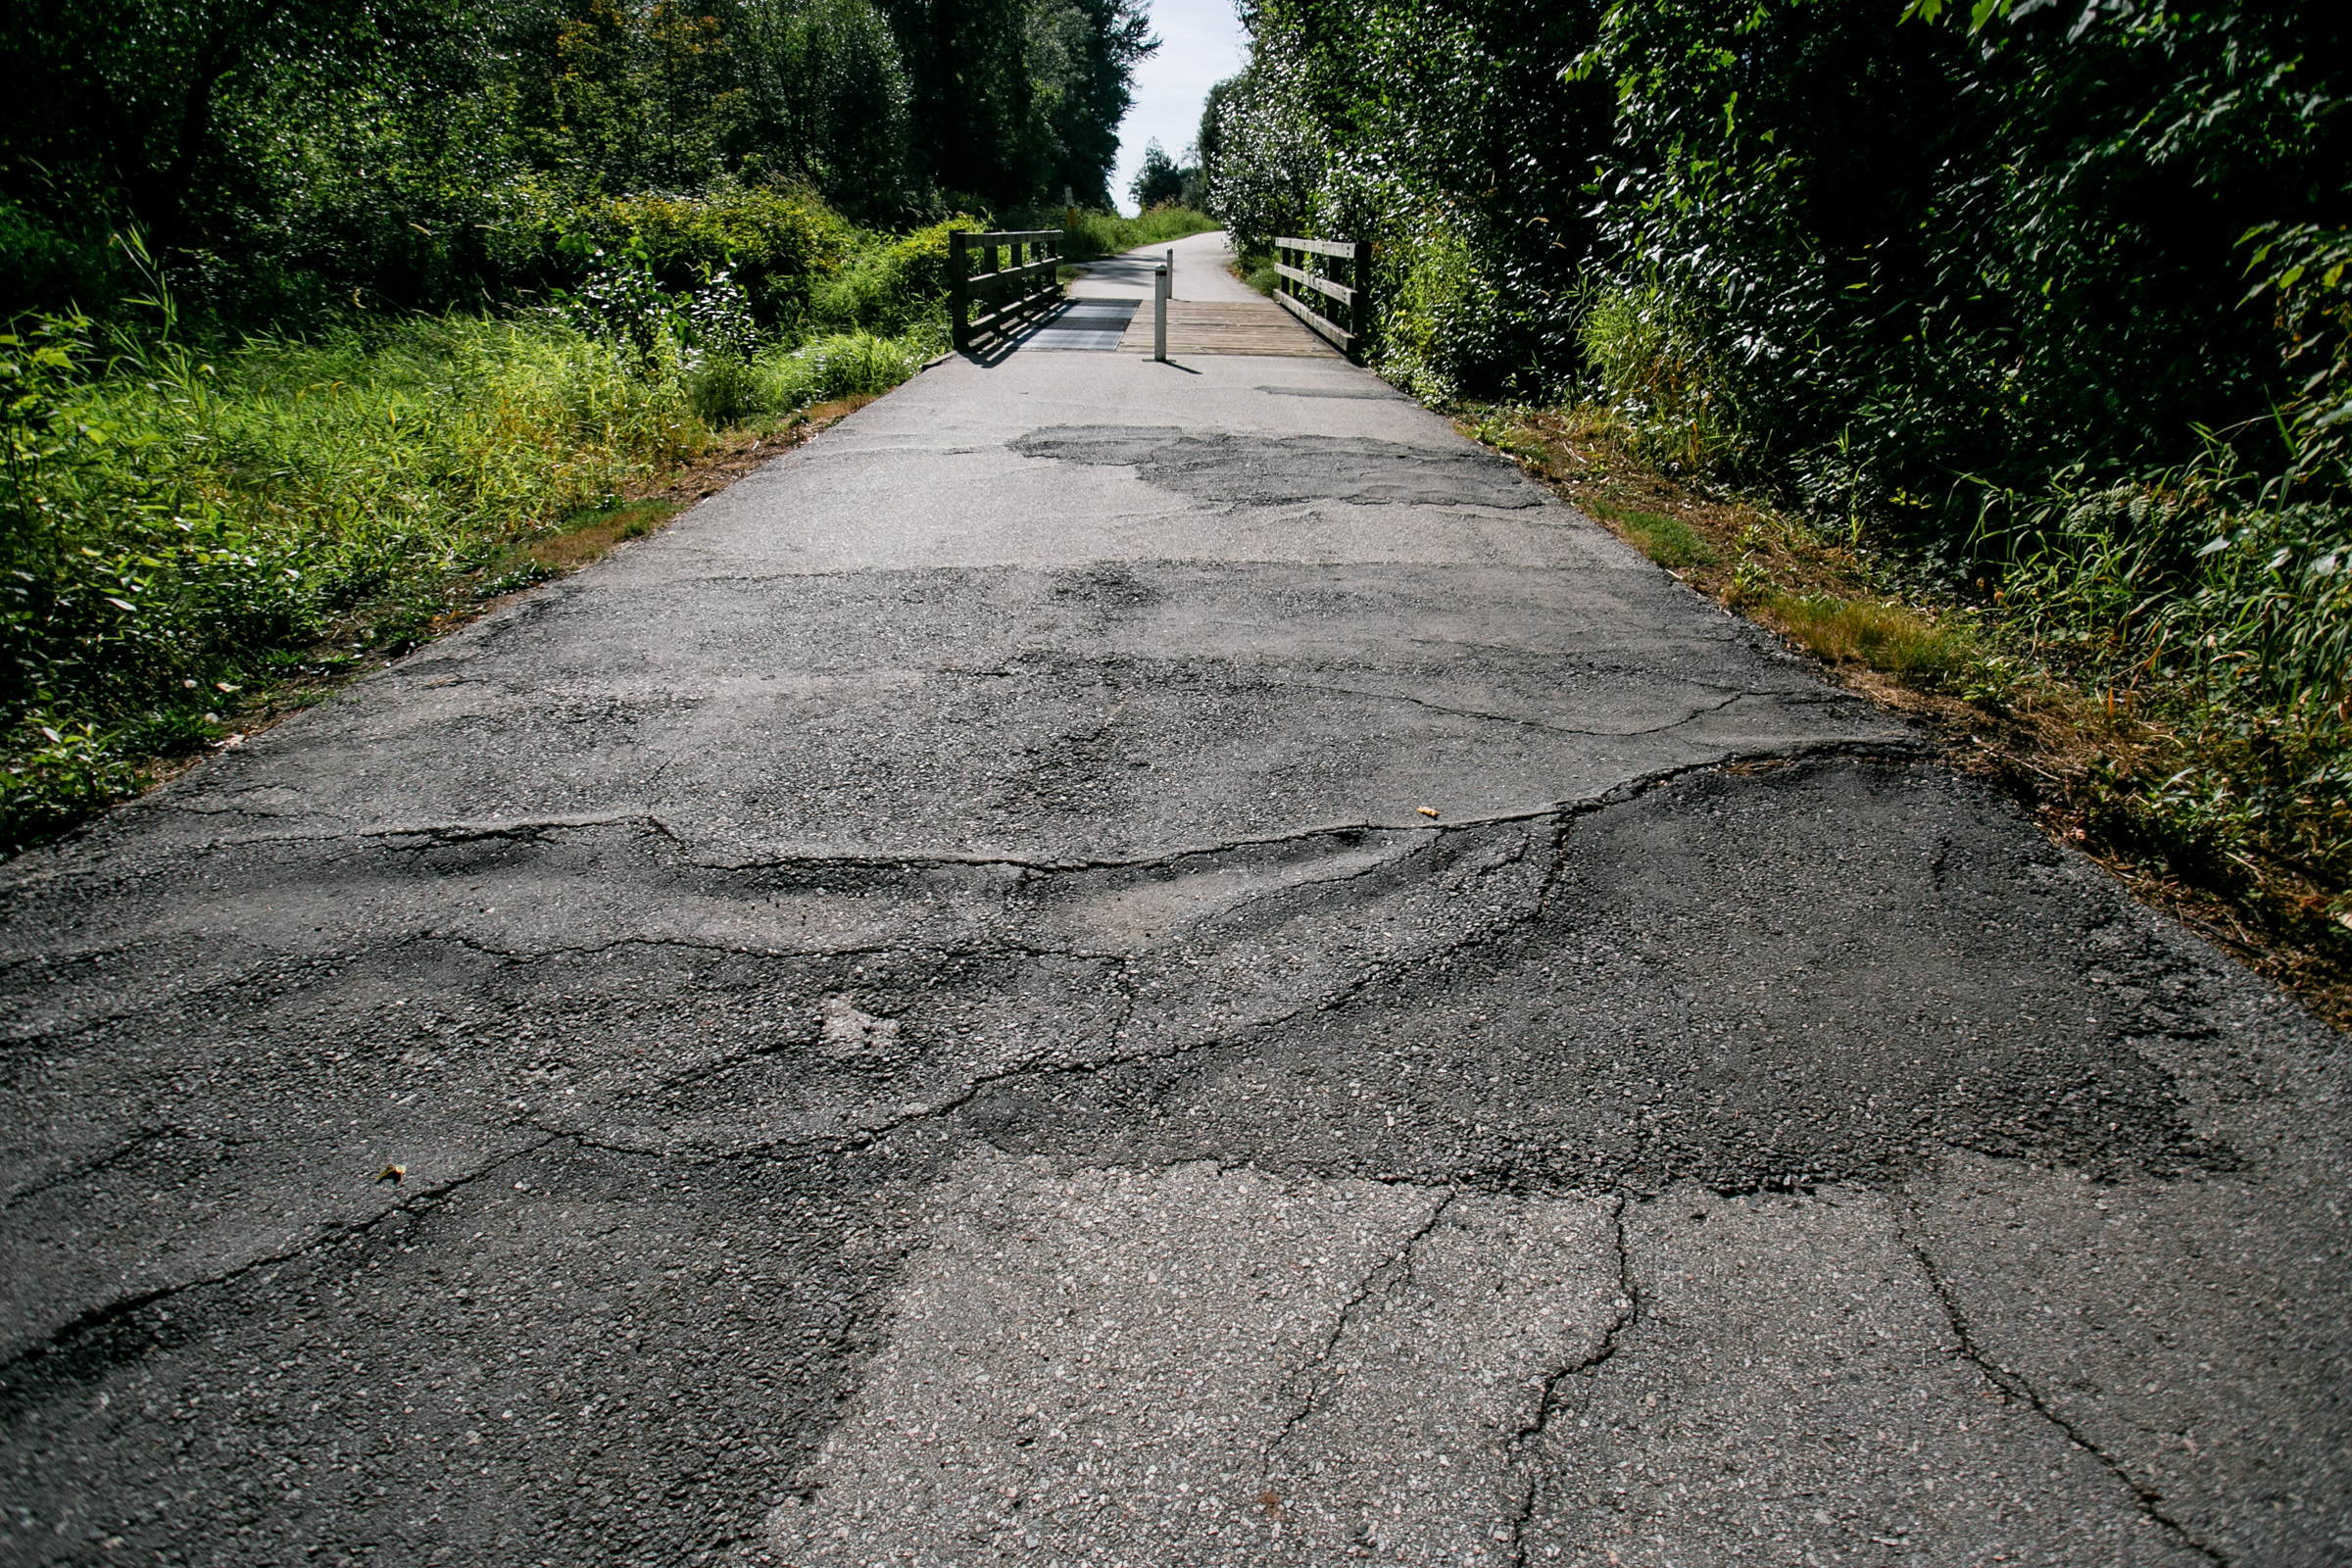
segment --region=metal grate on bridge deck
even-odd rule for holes
[[[1140,302],[1131,300],[1081,300],[1071,302],[1018,340],[1018,347],[1025,350],[1088,351],[1116,352]]]

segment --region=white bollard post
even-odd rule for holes
[[[1167,265],[1154,268],[1154,361],[1161,363],[1167,362],[1167,309],[1170,287],[1170,273]]]
[[[1173,249],[1169,248],[1165,253],[1165,265],[1168,280],[1168,292],[1172,298],[1173,292],[1173,283],[1175,272],[1175,263]]]

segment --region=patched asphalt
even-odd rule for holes
[[[943,365],[605,563],[529,595],[1,874],[7,1074],[0,1258],[0,1561],[228,1563],[2325,1563],[2352,1558],[2342,1038],[2043,839],[2012,806],[1376,380],[1335,362],[1018,354]],[[1214,238],[1184,242],[1180,277],[1213,265]]]

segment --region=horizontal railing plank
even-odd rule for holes
[[[1340,242],[1298,237],[1278,237],[1274,242],[1277,248],[1283,248],[1345,259],[1352,259],[1355,253],[1353,242]]]
[[[1280,275],[1312,288],[1344,304],[1351,305],[1356,293],[1354,289],[1312,272],[1292,268],[1278,262],[1274,268]]]
[[[972,274],[966,281],[974,286],[999,282],[1027,279],[1063,265],[1059,258],[1047,258],[1015,268],[1001,269],[997,271]]]
[[[1296,316],[1306,325],[1345,353],[1349,353],[1354,335],[1317,314],[1309,307],[1289,295],[1278,292],[1273,296],[1277,303]]]
[[[1056,297],[1040,294],[1026,296],[1003,306],[984,316],[971,318],[967,323],[970,330],[978,331],[994,327],[1009,319],[1021,319],[1046,308],[1060,303]]]

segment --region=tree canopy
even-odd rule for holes
[[[577,270],[579,257],[605,241],[600,205],[639,194],[799,190],[858,220],[898,223],[1061,197],[1103,208],[1136,65],[1155,48],[1143,0],[27,0],[0,17],[0,39],[18,72],[0,111],[0,278],[9,311],[76,301],[90,309],[139,281],[122,238],[140,235],[189,307],[270,320],[340,299],[394,308],[530,292]]]
[[[1200,171],[1192,164],[1180,165],[1155,138],[1148,142],[1137,174],[1130,184],[1129,193],[1140,209],[1147,210],[1172,204],[1196,206],[1202,195]]]
[[[2184,460],[2223,429],[2256,449],[2277,436],[2268,412],[2301,396],[2274,326],[2299,307],[2248,297],[2257,229],[2314,252],[2352,220],[2352,48],[2341,13],[2312,0],[2081,0],[2065,5],[1821,4],[1819,0],[1251,0],[1250,68],[1212,92],[1200,139],[1214,208],[1249,241],[1285,229],[1373,236],[1382,262],[1383,365],[1427,391],[1548,393],[1611,371],[1590,331],[1602,299],[1625,302],[1682,370],[1657,372],[1710,399],[1743,460],[1823,495],[1860,485],[1884,497],[2033,483],[2068,464],[2118,473]],[[2295,273],[2289,294],[2337,275],[2315,267]]]

